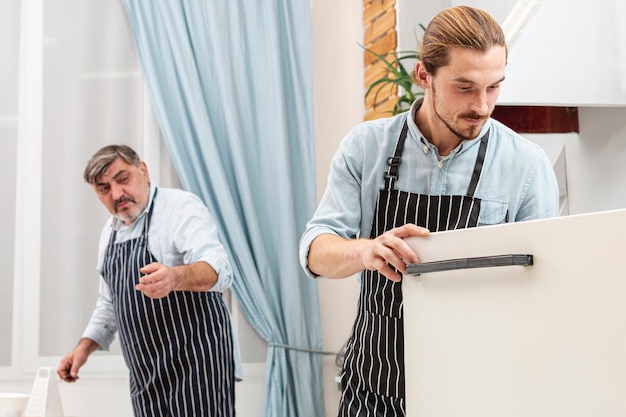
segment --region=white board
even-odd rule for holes
[[[506,80],[502,85],[502,90],[498,104],[517,104],[571,106],[626,106],[626,78],[624,74],[626,63],[624,56],[626,49],[626,27],[623,22],[626,12],[626,3],[622,0],[541,0],[537,9],[522,27],[514,43],[510,45],[506,71]],[[586,66],[583,62],[594,62],[595,65]],[[527,0],[520,0],[519,3],[532,3]],[[594,79],[586,84],[580,81]]]
[[[516,254],[533,254],[533,266],[510,266],[435,272],[403,278],[404,305],[407,417],[485,417],[626,416],[626,210],[613,211],[437,233],[425,238],[406,239],[425,262],[461,258]]]

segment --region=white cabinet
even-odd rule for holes
[[[500,100],[504,104],[555,105],[587,107],[592,106],[626,106],[626,3],[620,0],[596,0],[592,2],[580,0],[542,0],[534,14],[521,29],[517,38],[510,48],[506,77]]]
[[[626,385],[626,338],[622,330],[626,324],[626,282],[623,278],[623,232],[626,228],[626,209],[608,211],[436,233],[427,238],[409,238],[406,242],[417,251],[423,263],[512,254],[531,254],[534,260],[533,265],[458,269],[405,277],[403,281],[404,308],[407,417],[471,416],[546,417],[626,416],[626,398],[623,393]],[[580,230],[594,231],[583,239],[579,238]]]

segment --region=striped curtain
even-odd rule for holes
[[[221,227],[223,241],[229,253],[235,272],[233,293],[253,327],[268,343],[264,415],[273,417],[322,416],[324,412],[320,355],[312,352],[321,349],[321,326],[316,282],[305,277],[298,263],[298,240],[315,205],[314,149],[312,119],[312,56],[310,18],[310,0],[236,0],[218,1],[196,0],[122,0],[127,11],[155,112],[182,186],[203,199]]]

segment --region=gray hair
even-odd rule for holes
[[[96,182],[97,178],[105,172],[116,159],[121,158],[127,163],[139,167],[141,160],[137,153],[133,149],[126,145],[110,145],[102,148],[94,154],[86,165],[83,175],[85,182],[92,185]]]

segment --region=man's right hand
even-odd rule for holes
[[[365,269],[376,270],[389,279],[398,283],[402,277],[392,267],[396,268],[401,274],[406,274],[406,263],[414,264],[420,262],[419,256],[408,246],[404,239],[412,236],[425,237],[430,233],[428,229],[412,224],[407,224],[388,231],[374,239],[346,239],[333,234],[323,234],[314,239],[309,250],[308,261],[308,267],[313,273],[330,278],[345,278]]]
[[[99,348],[98,344],[92,340],[87,338],[82,338],[78,344],[69,354],[62,358],[57,369],[57,373],[60,378],[66,382],[76,382],[78,379],[78,371],[86,362],[90,354]]]
[[[406,263],[413,264],[421,262],[418,256],[408,245],[404,239],[408,237],[417,236],[425,237],[429,235],[428,229],[412,224],[408,224],[392,229],[369,241],[369,244],[364,245],[361,257],[365,269],[372,270],[376,270],[393,282],[401,282],[401,275],[396,272],[392,267],[403,274],[406,274]]]

